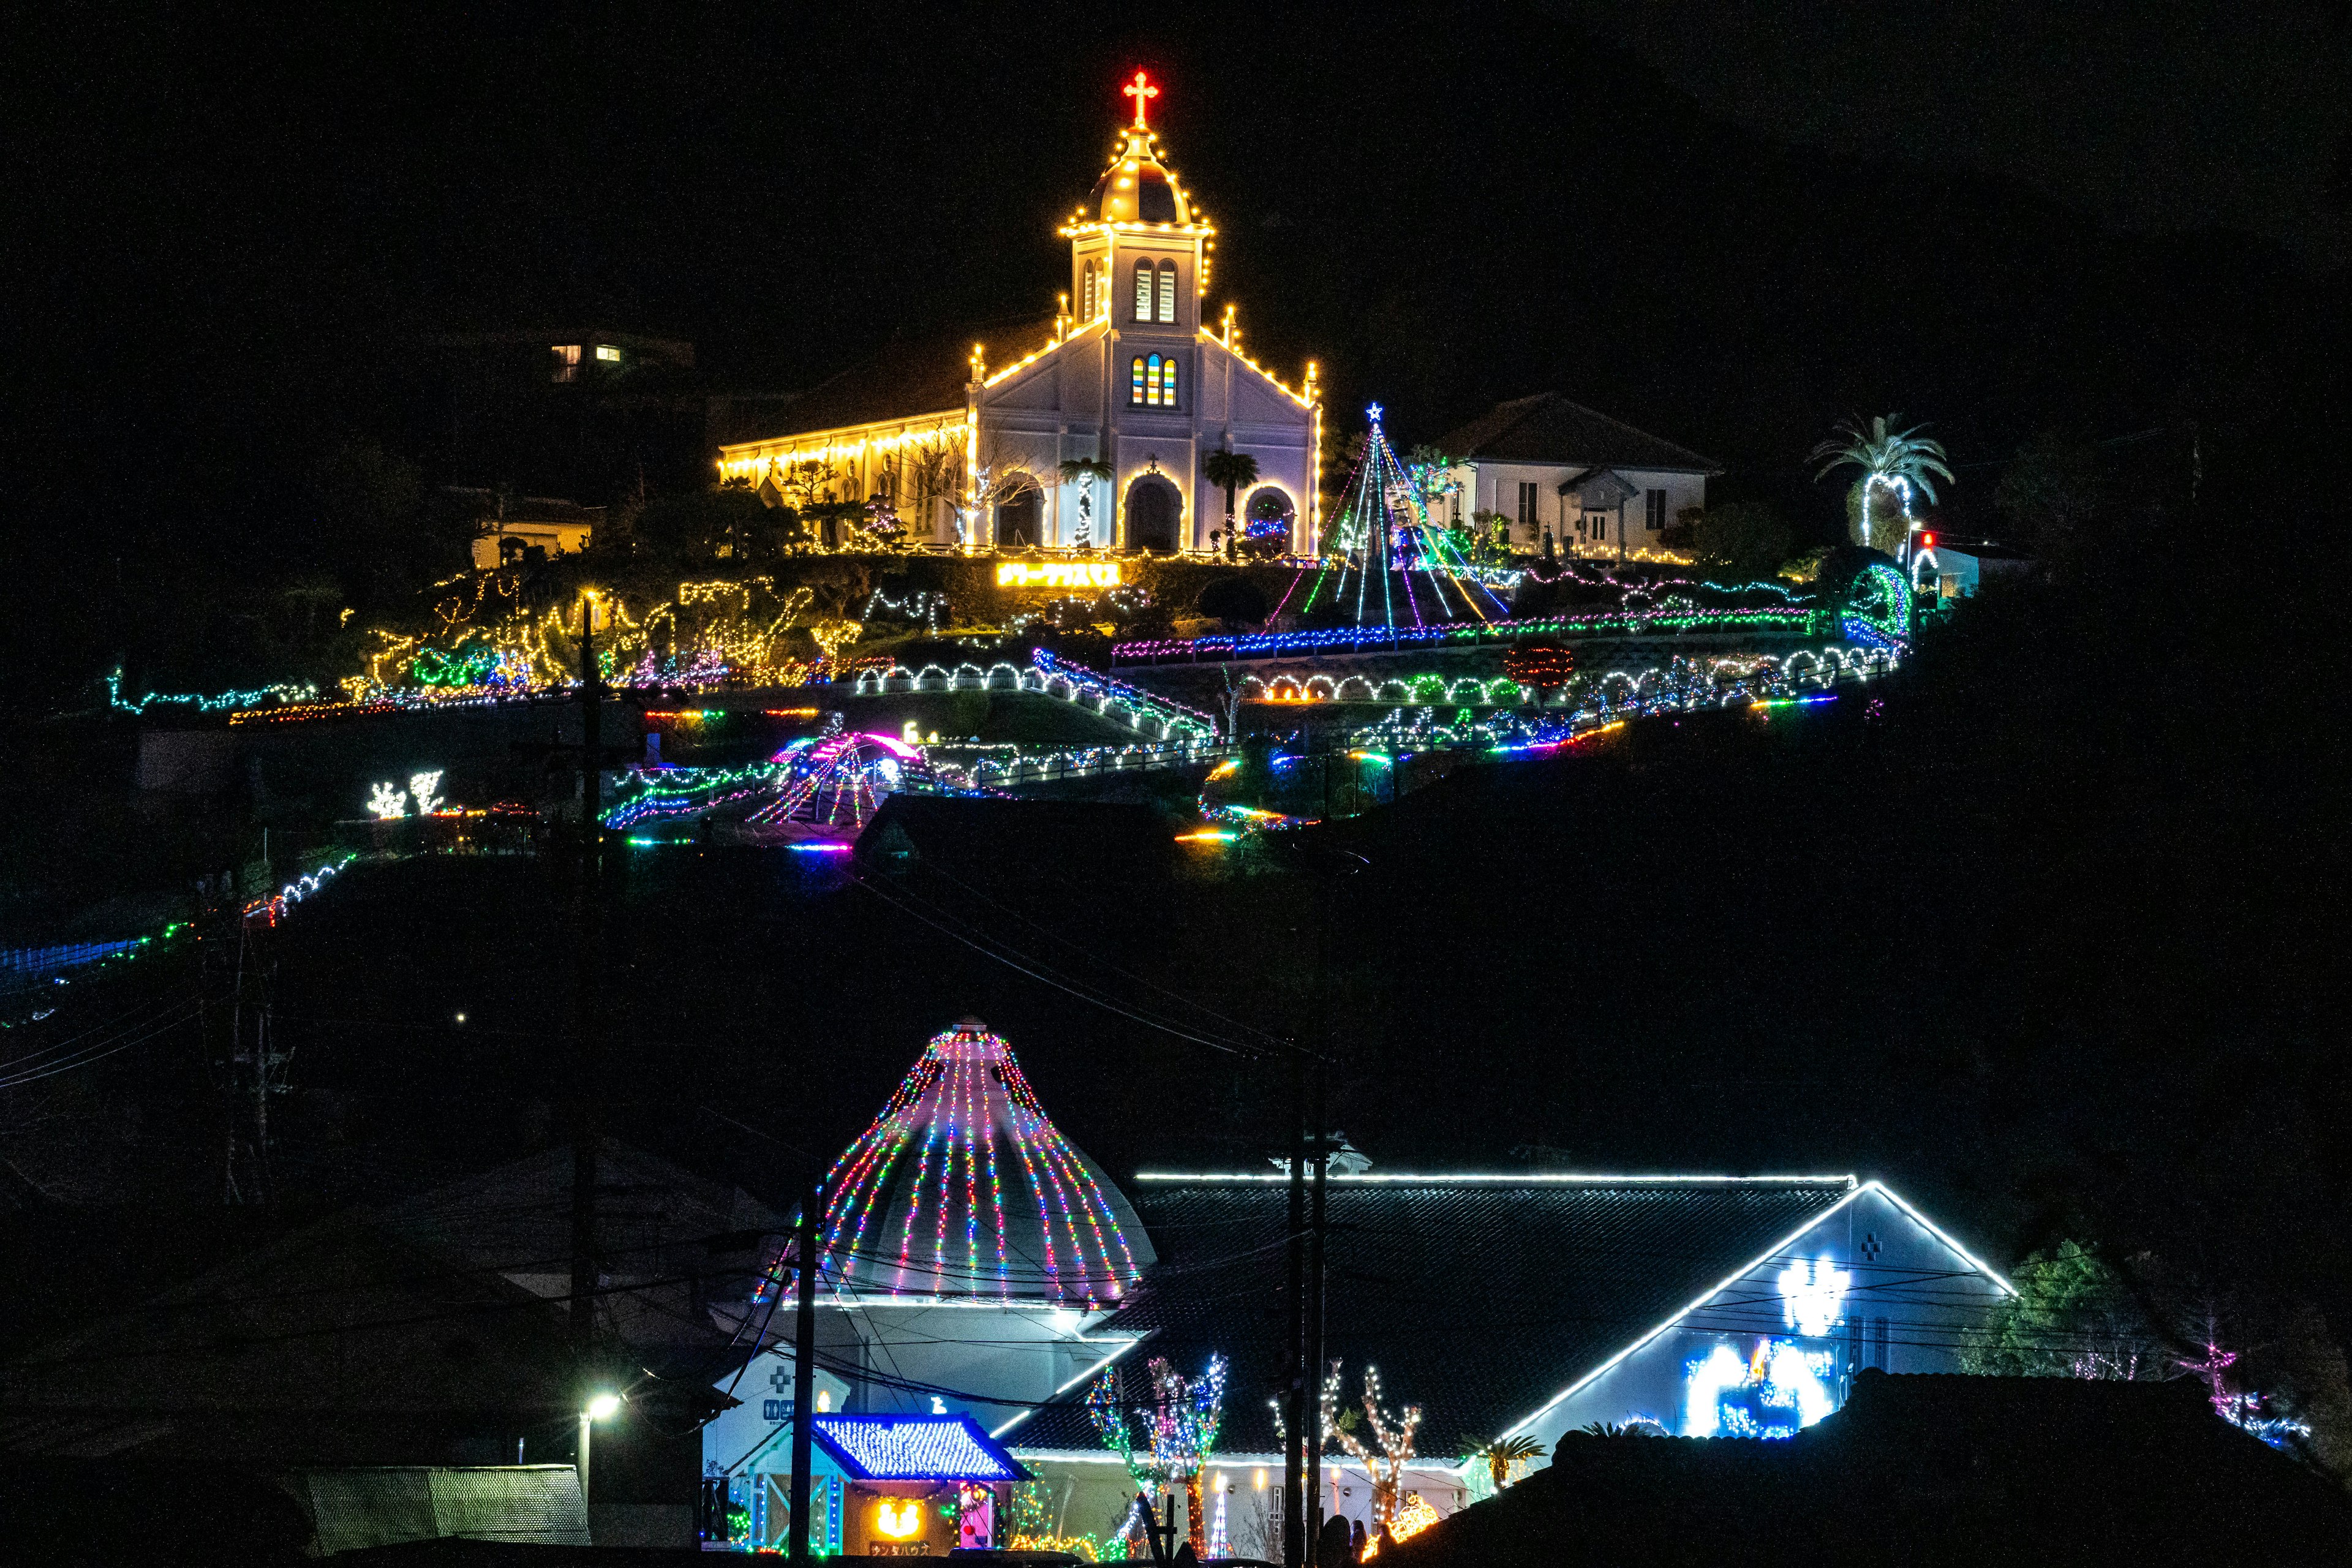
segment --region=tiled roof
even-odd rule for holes
[[[1423,1406],[1421,1454],[1455,1458],[1492,1437],[1850,1193],[1845,1178],[1797,1181],[1554,1181],[1510,1175],[1469,1182],[1373,1173],[1373,1179],[1334,1178],[1328,1194],[1326,1356],[1344,1362],[1343,1387],[1360,1397],[1362,1368],[1379,1366],[1390,1405]],[[1231,1362],[1223,1449],[1234,1454],[1273,1452],[1277,1443],[1266,1401],[1282,1381],[1286,1186],[1283,1182],[1141,1178],[1127,1185],[1160,1256],[1132,1300],[1102,1331],[1153,1330],[1151,1340],[1124,1359],[1132,1378],[1150,1357],[1165,1356],[1189,1376],[1219,1353]],[[1004,1435],[1022,1450],[1097,1447],[1076,1389]]]
[[[1486,415],[1447,434],[1436,444],[1442,451],[1463,459],[1717,473],[1722,467],[1711,458],[1606,416],[1551,392],[1499,404]]]
[[[1050,316],[1001,320],[947,332],[920,335],[893,342],[877,355],[823,382],[781,411],[773,429],[742,437],[743,441],[763,440],[957,409],[964,405],[971,345],[983,342],[990,365],[1004,365],[1045,343],[1057,320]]]

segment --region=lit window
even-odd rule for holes
[[[1138,262],[1135,274],[1135,321],[1141,322],[1148,322],[1153,320],[1153,304],[1154,273],[1150,262]]]
[[[1097,273],[1096,264],[1089,260],[1083,268],[1082,279],[1080,320],[1091,321],[1097,311]]]
[[[1171,408],[1177,406],[1178,372],[1176,360],[1171,356],[1163,364],[1163,405]]]
[[[582,346],[577,344],[552,345],[551,352],[554,358],[552,379],[557,382],[569,382],[575,378],[582,355]]]
[[[599,344],[595,350],[595,358],[599,363],[618,363],[622,358],[622,352],[617,346]]]
[[[1173,260],[1162,260],[1158,268],[1158,321],[1173,323],[1176,320],[1176,282],[1177,269]]]
[[[1136,356],[1131,363],[1131,376],[1130,403],[1139,405],[1146,402],[1147,387],[1146,380],[1147,373],[1146,360],[1141,356]]]

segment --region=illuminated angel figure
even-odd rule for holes
[[[1853,1276],[1837,1268],[1832,1258],[1824,1255],[1810,1265],[1802,1258],[1796,1260],[1778,1277],[1786,1323],[1806,1338],[1824,1338],[1843,1318],[1843,1304]]]
[[[409,783],[417,816],[430,815],[446,803],[437,793],[437,786],[444,774],[441,771],[414,773],[410,777]]]

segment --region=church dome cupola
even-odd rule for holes
[[[1148,1240],[1126,1196],[1049,1121],[1005,1042],[969,1016],[935,1037],[874,1123],[846,1150],[827,1177],[826,1239],[839,1291],[858,1296],[1051,1303],[1077,1308],[1118,1304],[1154,1258]]]
[[[1160,155],[1156,140],[1148,124],[1148,104],[1160,91],[1139,69],[1134,79],[1120,89],[1135,102],[1135,121],[1124,129],[1120,146],[1076,216],[1083,222],[1190,226],[1194,220],[1188,199]]]
[[[1098,179],[1083,209],[1084,217],[1100,222],[1188,225],[1192,220],[1188,201],[1158,154],[1155,139],[1145,130],[1129,128],[1123,149]]]

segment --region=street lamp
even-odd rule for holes
[[[583,1507],[587,1504],[590,1490],[592,1431],[594,1421],[608,1420],[619,1412],[622,1402],[618,1395],[609,1392],[602,1392],[593,1395],[580,1413],[577,1448],[577,1471]]]

